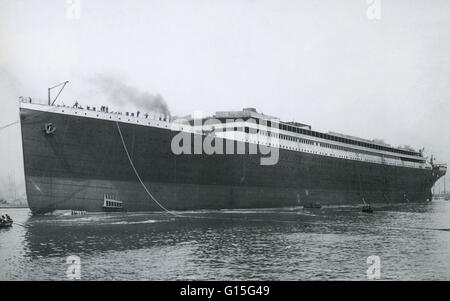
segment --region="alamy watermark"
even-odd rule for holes
[[[72,255],[73,256],[68,256],[66,259],[66,264],[68,264],[67,270],[66,271],[66,275],[69,280],[80,280],[81,278],[81,261],[80,257]]]
[[[173,138],[171,142],[171,149],[174,155],[189,154],[223,155],[246,154],[253,155],[260,154],[260,165],[274,165],[278,163],[279,159],[279,148],[280,144],[279,131],[279,122],[276,120],[265,120],[249,118],[241,119],[231,119],[221,120],[214,118],[203,119],[200,112],[194,112],[194,119],[177,119],[172,122],[172,130],[178,132]]]
[[[370,280],[380,279],[381,277],[381,261],[379,256],[372,255],[367,258],[366,262],[369,266],[366,272],[367,278]]]
[[[380,20],[381,18],[381,0],[366,0],[368,5],[366,13],[368,19],[371,20]]]
[[[81,15],[81,0],[66,0],[66,6],[67,4],[66,11],[66,17],[69,19],[73,20],[80,19]]]

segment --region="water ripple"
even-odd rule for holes
[[[164,213],[92,214],[81,216],[70,216],[62,214],[30,218],[28,210],[18,209],[4,210],[17,222],[24,225],[0,230],[0,280],[66,280],[66,256],[76,255],[81,258],[82,279],[87,280],[305,280],[365,280],[368,266],[365,259],[372,254],[381,257],[381,279],[392,280],[450,280],[450,202],[438,201],[428,204],[382,205],[372,214],[364,214],[356,206],[326,206],[320,209],[286,208],[282,209],[202,211],[178,212],[184,217],[175,217]]]

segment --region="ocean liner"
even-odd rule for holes
[[[284,122],[250,108],[240,111],[218,112],[211,118],[185,118],[185,122],[178,122],[167,115],[111,112],[108,108],[81,107],[77,102],[74,106],[42,104],[28,98],[21,98],[20,109],[27,201],[33,213],[38,214],[59,210],[74,210],[94,212],[109,211],[146,211],[212,209],[265,208],[300,206],[310,203],[330,204],[334,205],[372,203],[399,203],[432,201],[431,186],[446,173],[446,165],[427,160],[421,151],[391,146],[380,141],[373,141],[336,133],[326,133],[315,131],[308,125],[295,122]],[[208,138],[217,153],[195,148],[196,140],[200,148]],[[174,150],[174,144],[188,151]],[[262,162],[271,155],[274,162]]]

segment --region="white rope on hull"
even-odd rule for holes
[[[166,208],[160,203],[157,200],[151,193],[141,178],[137,170],[136,169],[129,153],[122,134],[118,121],[116,121],[117,128],[120,135],[121,141],[131,166],[136,176],[140,182],[142,186],[146,192],[150,197],[161,209],[170,214],[177,217],[184,217],[182,216],[172,212]]]

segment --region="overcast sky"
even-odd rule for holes
[[[380,19],[368,19],[367,11],[371,5],[365,0],[334,1],[330,0],[289,1],[241,0],[197,0],[127,1],[75,0],[75,6],[64,0],[0,0],[0,126],[18,119],[17,100],[19,95],[46,98],[47,87],[66,80],[71,81],[59,99],[67,105],[77,100],[83,104],[108,104],[108,100],[95,85],[99,76],[113,77],[144,92],[163,95],[173,115],[186,115],[198,109],[208,114],[221,110],[236,110],[249,106],[287,121],[294,120],[312,125],[314,129],[340,132],[370,139],[380,138],[393,145],[411,145],[416,148],[424,147],[441,161],[450,162],[450,0],[381,0]],[[7,181],[8,174],[14,174],[18,186],[23,182],[19,127],[15,125],[0,132],[0,196],[8,194]],[[77,2],[81,5],[79,19],[77,13]],[[123,109],[135,109],[131,103]]]

